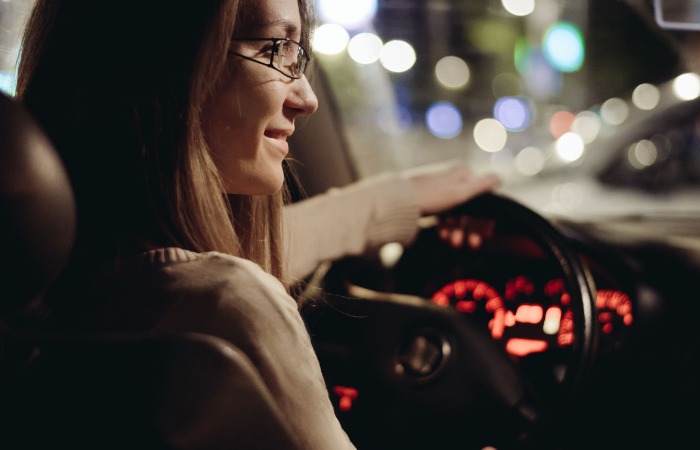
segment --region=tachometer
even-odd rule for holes
[[[506,312],[503,301],[497,290],[484,281],[473,279],[456,280],[444,286],[432,296],[432,301],[439,306],[448,307],[452,306],[458,311],[474,315],[477,321],[487,322],[491,335],[495,339],[501,339],[504,333]]]

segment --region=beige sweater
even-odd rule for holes
[[[120,279],[110,289],[103,313],[104,327],[143,330],[169,333],[190,331],[211,334],[225,339],[237,346],[250,358],[298,437],[300,448],[325,450],[354,449],[335,416],[309,336],[295,303],[278,280],[250,261],[216,252],[198,254],[178,248],[167,248],[148,252],[126,260],[120,270]],[[386,175],[339,189],[289,207],[286,213],[290,270],[297,278],[306,275],[321,261],[359,252],[368,247],[389,241],[407,242],[415,236],[418,211],[411,185],[396,175]]]

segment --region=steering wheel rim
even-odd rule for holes
[[[377,448],[395,441],[400,428],[411,428],[402,444],[406,449],[436,444],[434,429],[441,429],[455,417],[474,419],[474,414],[463,410],[473,408],[481,415],[485,410],[481,402],[499,404],[484,417],[498,417],[499,424],[492,429],[482,423],[472,431],[475,448],[492,443],[530,446],[535,439],[542,446],[542,429],[547,419],[543,419],[553,408],[549,404],[542,410],[518,367],[502,348],[452,309],[442,308],[417,297],[399,294],[386,294],[359,286],[350,280],[357,258],[347,258],[332,264],[323,277],[325,296],[302,308],[332,396],[339,383],[345,383],[348,367],[335,361],[325,337],[343,332],[345,337],[335,344],[354,356],[353,364],[366,365],[371,369],[359,376],[365,394],[381,398],[374,406],[379,409],[394,401],[400,406],[391,410],[401,424],[386,431],[376,428],[359,432],[361,448]],[[594,310],[594,286],[586,268],[564,238],[551,223],[530,209],[511,199],[498,194],[485,194],[438,216],[438,223],[449,216],[474,216],[495,220],[510,227],[522,228],[560,267],[565,277],[574,316],[573,358],[562,381],[562,393],[573,393],[583,381],[594,357],[597,338],[597,326]],[[436,348],[447,345],[448,356],[440,355],[452,363],[448,370],[437,364],[438,369],[425,376],[405,373],[412,370],[420,372],[422,365],[410,366],[411,352],[406,357],[405,350],[410,345]],[[367,427],[367,420],[360,425],[346,419],[344,424],[352,438],[356,428]],[[334,313],[329,330],[318,326]],[[512,433],[504,433],[501,424],[512,426]],[[421,234],[411,247],[421,244]],[[344,411],[338,411],[342,423]],[[474,378],[472,371],[481,372]],[[457,448],[465,448],[464,441]],[[556,396],[565,402],[565,396]],[[454,436],[444,440],[450,442]]]

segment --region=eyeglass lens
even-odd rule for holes
[[[277,43],[277,49],[276,53],[278,57],[278,68],[285,71],[290,75],[294,77],[299,77],[303,74],[306,61],[305,53],[302,47],[296,43],[290,40],[284,40]]]

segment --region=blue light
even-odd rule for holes
[[[16,78],[14,73],[0,72],[0,91],[1,91],[10,96],[14,96],[16,88]]]
[[[426,112],[426,122],[429,132],[438,138],[447,139],[457,136],[461,132],[463,123],[462,116],[458,109],[452,103],[446,102],[437,102],[430,106]]]
[[[516,97],[502,97],[497,100],[494,106],[493,112],[494,116],[504,127],[510,131],[521,131],[525,129],[530,125],[532,118],[532,113],[528,103],[525,99]]]
[[[548,29],[543,40],[543,49],[545,57],[550,64],[556,69],[562,72],[573,72],[580,69],[584,60],[584,45],[582,35],[579,29],[574,24],[567,22],[559,22]]]
[[[560,92],[562,85],[562,73],[551,66],[546,59],[541,48],[534,48],[521,41],[516,45],[515,52],[515,61],[516,67],[521,74],[528,95],[540,101],[548,101],[552,96],[556,95]]]

